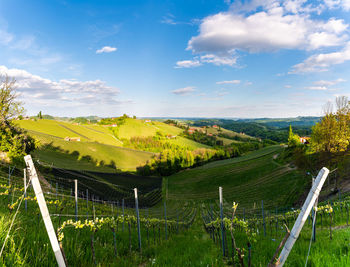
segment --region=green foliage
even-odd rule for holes
[[[348,99],[345,97],[338,97],[336,100],[338,108],[335,113],[329,112],[323,117],[323,119],[312,128],[311,145],[312,149],[317,152],[322,152],[335,153],[347,151],[349,147],[350,141],[350,105]]]
[[[180,146],[167,140],[167,138],[163,136],[161,132],[157,132],[157,135],[153,137],[152,136],[146,137],[141,137],[139,136],[129,138],[131,139],[126,139],[124,138],[120,140],[123,142],[124,147],[132,148],[133,149],[158,153],[163,151],[164,150],[171,150],[175,151],[180,149],[181,147],[183,148],[187,148],[184,146]]]
[[[25,155],[34,149],[36,145],[34,139],[30,137],[21,129],[17,128],[13,125],[12,121],[16,116],[20,116],[23,112],[23,108],[21,107],[21,103],[16,100],[17,95],[14,89],[15,85],[15,80],[11,80],[6,76],[5,78],[1,79],[0,84],[0,148],[0,152],[6,152],[8,157],[13,161],[23,161],[23,156]]]
[[[291,147],[296,147],[299,143],[300,145],[300,137],[296,134],[293,133],[292,126],[290,125],[289,129],[288,142],[288,146]]]
[[[115,118],[105,118],[100,120],[99,123],[101,125],[116,125],[118,126],[123,125],[128,117],[128,116],[124,114],[123,116]]]
[[[216,124],[221,126],[223,128],[239,133],[245,133],[246,136],[233,137],[234,140],[243,141],[248,136],[253,137],[264,139],[269,139],[279,143],[288,141],[288,135],[289,127],[286,125],[293,125],[294,132],[302,136],[306,136],[311,134],[311,126],[319,120],[319,118],[307,119],[309,118],[300,118],[300,123],[293,122],[287,119],[272,123],[272,119],[260,120],[229,120],[221,119],[196,121],[192,124],[196,126],[211,125]],[[218,135],[227,138],[229,138],[224,135]],[[243,140],[240,140],[241,137]]]
[[[228,146],[214,149],[197,149],[192,151],[181,147],[174,147],[171,149],[165,149],[163,150],[144,166],[137,168],[137,172],[142,175],[156,175],[165,176],[173,174],[183,169],[199,166],[212,161],[227,159],[240,156],[244,153],[262,148],[265,144],[257,142],[249,142],[245,143],[232,144]]]

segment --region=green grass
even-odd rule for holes
[[[153,122],[147,123],[143,120],[127,118],[125,123],[119,126],[117,137],[113,135],[108,126],[98,125],[80,125],[67,122],[51,120],[26,120],[16,121],[19,126],[27,130],[28,133],[40,141],[42,145],[50,144],[55,147],[59,147],[61,151],[50,149],[46,146],[42,146],[32,154],[41,161],[62,168],[77,170],[86,170],[108,172],[116,171],[113,168],[102,166],[102,169],[99,163],[103,161],[104,165],[108,165],[113,161],[117,168],[126,171],[135,171],[137,167],[145,165],[147,161],[151,159],[153,153],[134,150],[123,147],[123,143],[118,138],[130,138],[136,136],[154,136],[159,131],[164,135],[177,135],[176,139],[168,139],[171,143],[194,150],[198,148],[209,148],[209,147],[191,140],[178,136],[182,131],[182,129],[159,122]],[[64,137],[80,137],[81,142],[64,141]],[[69,154],[74,152],[79,152],[79,158]],[[91,157],[92,161],[82,159],[87,156]]]
[[[109,145],[120,146],[123,144],[112,135],[108,127],[96,125],[79,125],[71,123],[61,121],[49,120],[39,120],[35,121],[29,120],[20,120],[22,121],[17,121],[18,125],[33,134],[40,133],[54,136],[59,138],[72,137],[80,137],[81,141],[96,142]]]
[[[105,165],[110,164],[113,160],[118,169],[130,171],[135,171],[137,167],[145,164],[152,157],[153,153],[140,151],[92,142],[69,142],[56,138],[37,133],[35,133],[35,137],[43,144],[50,144],[55,147],[58,147],[70,154],[76,151],[79,153],[79,157],[75,160],[71,160],[75,158],[66,154],[43,146],[34,151],[33,155],[43,162],[62,168],[78,170],[86,169],[87,170],[99,170],[95,167],[103,160]],[[90,156],[93,161],[81,160],[84,156]]]
[[[218,199],[218,187],[223,186],[223,196],[227,202],[235,201],[240,203],[240,208],[253,208],[255,204],[258,207],[263,199],[265,207],[271,208],[291,205],[300,195],[304,191],[306,178],[297,171],[278,164],[273,160],[273,155],[280,153],[283,148],[276,146],[271,146],[257,151],[251,152],[241,157],[225,160],[213,162],[200,167],[183,171],[168,177],[168,191],[169,199],[191,199],[199,201],[214,200]]]

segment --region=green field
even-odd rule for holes
[[[272,146],[258,150],[237,158],[213,162],[200,167],[183,171],[168,177],[168,199],[194,199],[198,201],[214,200],[218,200],[218,186],[223,187],[223,196],[227,202],[235,201],[240,203],[240,207],[251,208],[260,206],[261,201],[263,200],[266,208],[289,206],[295,202],[304,190],[306,181],[305,177],[297,171],[285,166],[280,165],[274,161],[273,156],[281,152],[283,148],[279,146]]]
[[[33,134],[43,145],[48,143],[52,146],[57,147],[71,155],[74,151],[80,155],[76,157],[67,155],[67,153],[63,153],[60,151],[42,146],[33,153],[35,157],[48,164],[52,164],[57,167],[78,170],[82,169],[91,170],[96,170],[96,166],[101,165],[101,161],[103,161],[105,165],[109,165],[113,161],[118,169],[133,171],[139,166],[144,165],[152,157],[153,153],[133,150],[126,148],[102,144],[94,142],[69,142],[53,137],[38,133]],[[85,156],[90,156],[93,161],[82,160]],[[83,166],[79,164],[83,162]]]
[[[198,148],[210,148],[207,146],[185,138],[178,135],[182,132],[182,129],[159,122],[146,122],[142,120],[127,118],[124,124],[117,127],[117,135],[113,134],[109,126],[88,124],[83,125],[61,121],[51,120],[25,120],[17,121],[18,126],[27,130],[29,134],[39,140],[42,146],[33,153],[35,157],[44,162],[61,168],[65,168],[77,170],[83,169],[87,170],[112,171],[116,170],[102,165],[110,165],[113,161],[117,168],[126,171],[135,171],[137,167],[145,164],[153,155],[153,153],[135,150],[123,147],[123,143],[120,139],[129,139],[135,136],[143,136],[141,137],[155,136],[158,131],[164,136],[169,135],[177,136],[175,139],[166,139],[171,143],[194,150]],[[63,140],[67,137],[80,137],[80,142],[68,141]],[[56,149],[49,149],[47,144],[60,148],[60,152]],[[74,152],[79,153],[78,157],[70,155]],[[83,157],[89,157],[93,160],[87,160]]]

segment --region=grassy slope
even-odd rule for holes
[[[252,208],[255,203],[259,205],[263,199],[266,207],[284,206],[292,204],[304,189],[305,181],[304,177],[295,170],[291,170],[286,166],[282,166],[278,164],[273,160],[273,156],[283,149],[278,146],[273,146],[249,153],[242,157],[215,162],[193,169],[186,170],[171,176],[168,179],[168,191],[169,199],[185,199],[208,200],[216,200],[218,197],[218,187],[222,185],[224,198],[229,202],[235,201],[240,203],[240,207]]]
[[[157,135],[155,134],[160,131],[163,135],[171,134],[170,135],[179,135],[183,130],[177,127],[171,126],[164,123],[159,122],[155,121],[149,122],[146,123],[144,120],[132,119],[128,118],[125,123],[119,127],[118,136],[120,138],[124,138],[129,139],[135,136],[140,136],[144,137]],[[210,148],[207,146],[188,139],[178,136],[174,139],[169,139],[169,142],[182,146],[186,146],[191,149],[202,148]]]
[[[126,148],[122,148],[122,142],[111,134],[107,126],[95,125],[79,125],[66,122],[50,120],[40,120],[36,121],[28,120],[17,121],[19,126],[25,129],[32,135],[41,141],[42,145],[50,143],[54,146],[59,147],[69,153],[76,151],[80,154],[78,161],[70,155],[49,149],[43,148],[37,150],[34,155],[42,161],[50,164],[52,163],[56,166],[62,168],[108,171],[113,171],[112,168],[105,167],[101,170],[95,165],[103,160],[105,164],[110,164],[113,160],[119,169],[133,171],[139,166],[143,165],[152,157],[152,153],[133,150]],[[169,134],[173,135],[177,135],[183,131],[179,128],[158,122],[145,123],[144,121],[135,119],[127,119],[125,124],[121,125],[119,129],[119,138],[130,138],[134,136],[154,136],[158,130],[165,135]],[[182,146],[186,146],[192,149],[208,147],[188,139],[179,136],[175,139],[171,139],[168,141]],[[63,140],[66,137],[79,137],[81,138],[81,142],[67,142]],[[84,156],[91,156],[95,163],[80,159]]]
[[[51,143],[53,146],[58,147],[70,153],[78,151],[80,155],[80,159],[84,156],[91,156],[93,160],[97,161],[98,163],[103,160],[105,164],[109,164],[113,160],[118,168],[125,170],[135,170],[136,167],[142,165],[152,157],[153,153],[139,151],[113,146],[90,142],[68,142],[52,137],[36,133],[35,137],[41,141],[41,143]],[[65,153],[61,153],[50,149],[40,148],[34,152],[34,155],[42,161],[50,164],[52,163],[58,167],[78,170],[82,169],[91,170],[95,170],[94,165],[86,161],[73,161],[74,157],[69,156]],[[80,165],[80,163],[85,163],[84,165]],[[89,164],[93,166],[88,167]]]

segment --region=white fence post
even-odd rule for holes
[[[27,213],[27,181],[26,176],[27,172],[26,174],[26,169],[22,170],[24,171],[24,189],[25,205],[25,210]]]
[[[50,216],[45,200],[44,196],[38,177],[34,164],[30,155],[24,157],[29,175],[37,200],[42,216],[50,241],[53,250],[59,267],[65,267],[66,265],[63,255],[58,242],[57,238]]]
[[[294,244],[300,233],[302,228],[305,223],[312,208],[315,202],[318,197],[324,183],[330,171],[326,168],[324,166],[318,174],[312,187],[306,199],[298,217],[295,223],[285,244],[278,260],[276,264],[278,267],[283,266]]]
[[[75,219],[77,222],[78,218],[78,183],[77,179],[74,180],[75,186]]]

